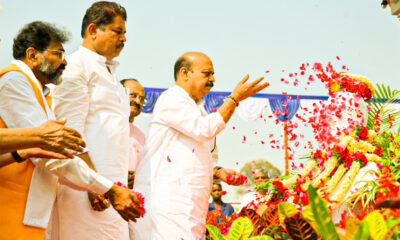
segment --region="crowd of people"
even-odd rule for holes
[[[177,59],[174,68],[175,84],[160,96],[154,110],[147,137],[132,123],[140,113],[145,99],[144,87],[135,79],[118,80],[115,73],[119,64],[115,59],[124,48],[127,16],[125,8],[118,3],[106,1],[92,3],[83,17],[81,33],[83,40],[79,49],[66,57],[63,44],[69,40],[69,34],[53,24],[41,21],[27,23],[15,37],[12,52],[15,60],[0,70],[0,181],[0,239],[95,239],[99,240],[118,239],[202,239],[205,234],[205,221],[213,178],[227,182],[228,175],[233,178],[228,182],[234,186],[240,183],[234,179],[239,173],[233,170],[214,166],[212,154],[215,136],[223,130],[240,102],[267,87],[262,77],[250,82],[248,74],[238,83],[219,109],[214,113],[206,114],[201,110],[202,97],[209,93],[215,81],[213,63],[206,54],[199,52],[186,52]],[[146,201],[142,207],[141,193]]]

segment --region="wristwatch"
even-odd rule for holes
[[[11,152],[11,154],[12,156],[16,162],[21,163],[27,160],[25,159],[24,159],[19,155],[17,151],[15,151]]]

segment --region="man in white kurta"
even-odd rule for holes
[[[136,175],[134,189],[145,194],[148,214],[134,225],[134,238],[139,240],[160,239],[166,240],[175,239],[200,239],[204,237],[205,229],[205,222],[213,175],[213,164],[209,142],[224,128],[239,101],[265,88],[265,84],[256,85],[263,79],[257,80],[251,83],[244,84],[248,77],[241,81],[226,102],[216,112],[203,117],[200,108],[197,103],[203,96],[209,92],[215,80],[213,75],[214,71],[211,60],[204,54],[196,52],[190,52],[181,56],[175,64],[176,85],[170,88],[159,97],[154,109],[148,137],[144,150],[143,156],[139,164]],[[226,181],[226,175],[237,173],[221,169],[219,176]]]
[[[125,29],[126,13],[124,8],[117,3],[107,2],[96,2],[86,12],[83,23],[83,42],[81,47],[67,58],[69,64],[63,74],[63,82],[54,89],[53,99],[54,109],[57,118],[68,118],[68,126],[75,128],[80,132],[87,144],[90,160],[95,170],[112,181],[127,184],[129,157],[129,124],[128,120],[130,112],[128,94],[116,77],[115,71],[119,63],[112,59],[118,56],[126,40],[125,35]],[[63,240],[90,239],[103,240],[129,240],[128,223],[122,219],[114,209],[108,208],[102,211],[95,211],[92,207],[95,202],[89,202],[88,194],[61,187],[57,193],[57,215],[53,231],[58,232],[58,237]],[[107,15],[109,11],[114,11],[115,16],[111,18],[111,22],[95,22],[108,20],[90,16],[94,15]]]
[[[130,209],[135,195],[128,190],[117,186],[89,168],[81,158],[75,157],[71,159],[50,159],[36,158],[25,161],[19,157],[16,162],[2,169],[2,187],[2,201],[6,200],[6,194],[11,199],[13,194],[17,204],[10,202],[11,206],[19,208],[11,209],[15,215],[8,222],[4,223],[7,216],[2,216],[3,223],[2,227],[14,228],[19,230],[5,235],[4,232],[11,229],[2,229],[2,239],[28,239],[43,239],[44,230],[47,226],[55,197],[54,193],[59,182],[75,189],[83,191],[91,191],[97,194],[106,194],[112,202],[114,207],[125,217],[134,219],[133,215],[122,209],[122,205]],[[45,94],[48,89],[45,85],[49,83],[59,83],[61,74],[67,62],[64,57],[64,49],[61,43],[67,40],[64,33],[52,25],[47,23],[37,21],[26,25],[14,39],[13,55],[16,60],[7,67],[0,70],[0,116],[8,128],[18,128],[35,127],[48,120],[55,120],[54,115],[45,98]],[[8,206],[2,202],[3,214]],[[14,222],[21,217],[24,222]],[[10,178],[17,181],[10,183]],[[21,187],[20,183],[27,183]],[[23,165],[23,169],[17,167]],[[24,217],[20,213],[24,211]]]

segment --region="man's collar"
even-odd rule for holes
[[[80,46],[78,51],[82,52],[84,54],[88,57],[94,60],[105,64],[113,71],[115,70],[115,68],[119,66],[119,62],[115,60],[107,60],[107,58],[87,48],[83,46]]]
[[[187,96],[187,98],[191,99],[197,106],[201,106],[205,104],[205,100],[203,98],[199,99],[196,101],[194,101],[186,91],[185,89],[178,85],[174,85],[173,87],[174,87],[183,93],[184,93],[185,96]]]

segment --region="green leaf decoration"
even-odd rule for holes
[[[272,237],[274,234],[278,232],[280,227],[278,223],[277,225],[271,225],[264,229],[261,233],[261,235],[267,235]]]
[[[352,217],[348,219],[347,218],[346,225],[346,232],[345,239],[348,240],[349,240],[353,239],[355,234],[361,223],[357,218]]]
[[[315,222],[315,220],[312,210],[311,205],[306,205],[305,210],[304,209],[302,213],[304,218],[309,222]]]
[[[226,239],[229,240],[234,240],[247,239],[253,231],[254,229],[252,223],[250,219],[246,217],[240,217],[233,221],[233,222],[231,226]]]
[[[269,236],[255,236],[257,237],[253,237],[246,239],[249,240],[273,240],[273,238]]]
[[[286,217],[290,217],[299,212],[293,205],[293,204],[286,202],[282,202],[278,204],[279,215],[279,219],[281,224],[284,225],[284,221]]]
[[[382,239],[385,235],[388,229],[385,221],[382,214],[377,210],[375,210],[367,215],[363,220],[364,223],[364,221],[368,223],[369,227],[369,231],[371,236],[374,240],[378,240]]]
[[[400,121],[399,116],[400,116],[400,112],[389,108],[390,104],[400,97],[400,91],[390,89],[390,86],[386,86],[383,84],[376,84],[377,87],[374,98],[376,100],[370,103],[371,109],[368,113],[369,117],[368,119],[367,128],[374,129],[374,122],[373,118],[374,118],[378,111],[380,111],[380,117],[383,122],[380,128],[380,132],[384,131],[388,131],[390,124],[388,123],[389,117],[389,113],[395,120],[393,123],[393,128],[399,125]]]
[[[355,234],[353,238],[353,240],[369,240],[369,228],[368,223],[363,221]]]
[[[299,212],[290,217],[286,217],[284,221],[286,228],[287,232],[292,239],[295,240],[316,240],[318,239],[318,235],[316,231],[313,228],[310,223],[307,222],[303,217],[300,212]]]
[[[277,205],[273,205],[264,211],[261,217],[260,224],[261,222],[262,226],[267,227],[271,225],[281,224],[280,223],[280,221],[278,207]]]
[[[309,197],[310,203],[315,220],[317,223],[317,230],[319,234],[323,239],[338,240],[339,240],[339,237],[336,231],[335,226],[332,221],[331,219],[331,215],[329,211],[326,207],[323,200],[319,197],[316,190],[310,184],[308,190]]]
[[[380,240],[390,240],[394,238],[394,235],[400,227],[400,226],[396,225],[395,225],[391,227],[390,227],[387,231],[383,238]],[[397,240],[397,237],[396,238]]]
[[[241,212],[240,211],[240,216],[249,218],[251,221],[255,229],[259,227],[261,223],[260,222],[260,216],[254,210],[246,208],[243,208]]]
[[[220,231],[216,226],[210,225],[206,225],[206,227],[210,235],[212,240],[224,240],[224,236],[222,235]]]

